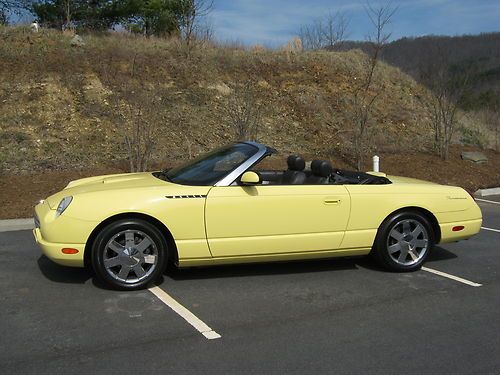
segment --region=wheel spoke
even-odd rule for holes
[[[136,264],[132,269],[135,273],[138,278],[139,278],[143,277],[146,273],[140,264]]]
[[[392,260],[400,265],[407,266],[412,266],[416,264],[424,258],[430,245],[430,241],[425,223],[416,219],[403,219],[393,224],[393,225],[389,230],[386,240],[386,254],[389,255]]]
[[[409,221],[404,221],[403,224],[403,234],[405,234],[405,235],[410,233],[411,232],[410,223]]]
[[[140,243],[136,245],[136,249],[142,254],[152,243],[149,238],[144,238]]]
[[[418,260],[418,253],[415,252],[415,249],[411,250],[408,251],[410,252],[408,252],[412,259],[414,261]]]
[[[106,268],[109,268],[117,266],[122,264],[122,261],[119,256],[116,256],[116,257],[105,259],[104,260],[104,264]]]
[[[407,246],[402,246],[400,254],[398,258],[398,261],[401,263],[405,262],[408,255],[409,249]]]
[[[413,232],[411,233],[414,238],[418,238],[418,237],[422,232],[423,234],[423,230],[421,226],[421,225],[417,225]]]
[[[398,243],[396,243],[392,245],[388,246],[388,251],[389,249],[390,254],[392,254],[396,252],[401,250],[401,245],[398,241]]]
[[[126,232],[125,235],[125,247],[127,247],[129,248],[135,245],[134,234],[133,232]]]
[[[124,246],[113,240],[108,244],[108,248],[115,252],[116,253],[120,255],[124,250],[125,249]]]
[[[426,239],[417,239],[415,242],[415,246],[418,248],[423,248],[427,246],[428,242],[428,240]]]
[[[117,283],[131,284],[145,280],[155,272],[158,260],[160,255],[158,246],[152,238],[140,230],[132,229],[125,229],[116,233],[109,240],[101,255],[102,262],[101,267],[111,276],[115,279]]]
[[[121,279],[126,280],[128,276],[130,271],[130,267],[123,264],[118,274],[118,277],[123,278]]]
[[[391,237],[398,241],[400,241],[404,236],[401,232],[397,231],[394,227],[394,229],[392,229],[389,235]]]

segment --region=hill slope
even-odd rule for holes
[[[308,52],[249,50],[201,46],[188,50],[174,40],[146,39],[120,35],[86,35],[84,47],[71,47],[71,37],[49,29],[35,35],[22,28],[0,28],[0,207],[0,219],[31,216],[33,203],[64,187],[70,179],[128,170],[126,137],[132,138],[149,134],[154,143],[152,168],[170,165],[236,139],[235,114],[243,108],[253,107],[251,114],[259,125],[257,139],[281,151],[283,155],[298,153],[309,159],[316,157],[330,159],[337,168],[353,167],[353,157],[351,114],[353,88],[360,76],[365,55],[359,50],[344,52]],[[490,162],[478,166],[459,159],[465,134],[457,134],[458,145],[453,147],[449,161],[443,163],[431,151],[433,140],[426,104],[430,93],[398,68],[382,63],[374,84],[384,89],[376,102],[373,118],[372,152],[382,156],[382,171],[475,189],[487,186],[500,186],[500,155],[487,150]],[[472,123],[462,115],[462,125],[469,135],[478,135],[466,127]],[[368,156],[364,168],[371,169]]]
[[[349,116],[353,85],[361,73],[363,54],[358,51],[335,53],[328,52],[292,53],[269,51],[249,51],[205,46],[195,48],[187,59],[185,49],[174,41],[117,36],[85,36],[86,45],[80,48],[70,47],[70,37],[46,29],[42,34],[31,34],[20,29],[4,28],[0,30],[0,122],[1,126],[0,168],[6,172],[77,168],[122,162],[127,156],[124,138],[128,126],[142,122],[153,123],[157,144],[152,157],[157,160],[176,159],[208,150],[215,145],[235,140],[235,133],[231,123],[231,111],[246,104],[247,90],[254,99],[253,105],[261,107],[261,119],[257,138],[285,152],[290,151],[349,157],[351,151]],[[375,151],[426,150],[432,144],[426,108],[422,104],[428,92],[408,76],[388,65],[382,63],[376,84],[385,87],[376,105],[374,118],[378,131],[372,135],[375,140]]]

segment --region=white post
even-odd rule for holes
[[[380,171],[379,168],[379,162],[380,158],[376,155],[374,156],[373,157],[373,170],[374,172],[378,172]]]
[[[34,22],[30,25],[31,31],[36,33],[37,32],[39,31],[39,26],[38,22],[34,21],[36,22]]]

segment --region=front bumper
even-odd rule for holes
[[[47,241],[43,239],[41,232],[39,228],[34,228],[33,233],[36,242],[42,250],[43,254],[56,263],[61,265],[73,267],[84,267],[84,254],[85,244],[70,244],[52,243]],[[71,248],[79,250],[77,254],[64,254],[62,251],[63,248]]]
[[[84,257],[85,243],[96,223],[83,221],[69,217],[65,215],[56,218],[55,214],[55,210],[51,209],[46,201],[43,201],[35,207],[35,228],[33,232],[35,240],[45,255],[56,263],[67,266],[80,267],[84,267]],[[65,248],[77,249],[79,253],[73,254],[66,254],[61,251]]]

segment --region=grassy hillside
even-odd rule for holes
[[[95,166],[123,166],[127,155],[123,137],[130,125],[141,121],[154,126],[156,145],[153,156],[158,163],[197,154],[235,139],[235,133],[231,123],[231,111],[237,100],[245,100],[245,90],[250,90],[256,105],[262,108],[258,139],[285,152],[302,152],[349,161],[352,149],[349,119],[353,85],[361,73],[362,52],[311,52],[255,51],[199,45],[189,52],[174,40],[146,39],[120,35],[84,36],[85,47],[71,47],[70,37],[48,29],[36,35],[19,28],[1,28],[0,33],[0,167],[5,173],[52,169],[62,170]],[[427,112],[423,104],[427,94],[426,90],[396,68],[382,63],[375,85],[384,87],[376,105],[374,119],[377,129],[371,136],[374,141],[374,152],[401,151],[420,152],[430,148],[431,138]]]
[[[124,171],[128,170],[126,136],[133,137],[132,129],[140,129],[139,135],[147,133],[154,142],[151,169],[174,164],[237,138],[234,120],[236,111],[250,106],[258,124],[257,139],[282,151],[282,156],[297,152],[309,159],[317,157],[330,159],[337,168],[354,166],[351,121],[353,90],[361,74],[365,55],[359,50],[344,52],[307,52],[252,50],[204,45],[188,50],[175,40],[151,39],[121,35],[86,35],[84,47],[71,47],[71,36],[48,30],[34,34],[23,28],[0,27],[0,208],[0,219],[31,216],[33,203],[64,187],[69,180],[92,175]],[[486,150],[490,162],[479,165],[460,160],[460,152],[482,137],[488,140],[488,134],[481,123],[462,113],[460,117],[462,133],[457,133],[456,145],[452,147],[450,160],[444,162],[432,153],[433,138],[426,105],[430,93],[397,68],[382,63],[376,75],[375,88],[383,88],[375,106],[370,137],[373,146],[367,156],[377,153],[382,156],[381,167],[386,172],[461,186],[474,190],[480,187],[500,186],[500,154]],[[364,169],[370,169],[368,157]]]

